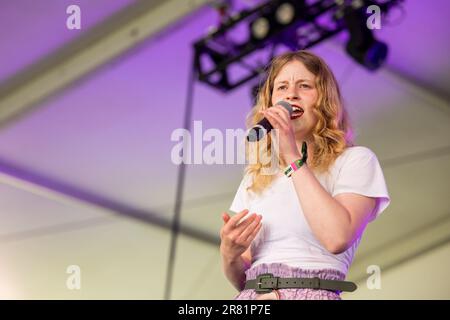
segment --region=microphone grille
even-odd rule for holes
[[[275,104],[283,106],[289,113],[289,115],[291,115],[293,111],[293,109],[290,103],[287,102],[283,100],[280,101]]]

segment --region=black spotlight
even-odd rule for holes
[[[349,6],[344,9],[344,18],[350,37],[345,49],[351,57],[352,56],[356,61],[370,70],[375,70],[379,68],[386,59],[388,52],[388,48],[386,44],[375,39],[371,30],[366,26],[367,17],[364,11],[366,7],[356,8]]]

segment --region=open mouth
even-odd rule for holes
[[[304,112],[303,108],[300,107],[295,105],[292,105],[292,107],[293,111],[291,115],[291,119],[295,119],[300,118],[303,114]]]

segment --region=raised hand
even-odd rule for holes
[[[256,236],[262,225],[261,220],[262,216],[255,213],[251,214],[248,218],[242,219],[250,212],[246,209],[231,217],[227,213],[223,213],[222,217],[224,224],[220,231],[221,243],[220,248],[221,254],[230,259],[235,259],[237,258],[248,249],[251,243]]]
[[[302,158],[297,148],[293,125],[292,124],[289,113],[285,108],[279,105],[274,106],[260,112],[267,118],[273,127],[273,128],[278,130],[279,136],[278,135],[279,141],[273,140],[274,146],[278,147],[278,150],[281,158],[288,162],[292,159],[297,160],[295,159]]]

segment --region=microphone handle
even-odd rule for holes
[[[268,119],[264,118],[260,121],[259,121],[257,125],[252,128],[249,132],[247,136],[247,141],[252,142],[259,141],[260,139],[264,137],[264,135],[269,133],[273,128],[271,124]]]
[[[269,133],[273,128],[273,127],[267,118],[263,118],[259,123],[258,121],[258,125],[259,125],[264,128],[265,128],[267,132],[265,133]]]

